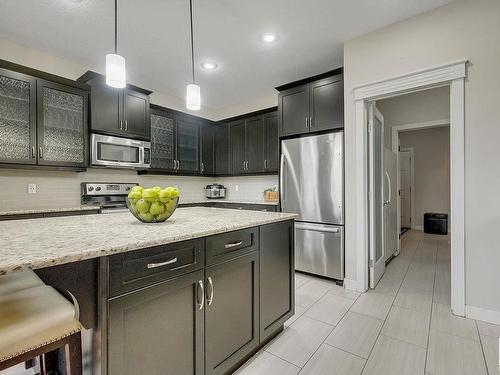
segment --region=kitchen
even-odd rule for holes
[[[146,7],[131,1],[53,0],[38,3],[1,1],[0,52],[0,311],[0,373],[11,375],[65,373],[82,374],[315,374],[333,372],[348,374],[404,374],[491,373],[497,359],[498,305],[493,282],[477,283],[491,274],[482,260],[495,256],[483,242],[493,240],[494,231],[479,243],[472,227],[455,225],[450,237],[433,237],[414,230],[399,239],[399,251],[384,263],[385,275],[372,261],[379,259],[369,234],[376,229],[369,217],[367,135],[358,129],[358,118],[366,115],[358,104],[374,99],[378,81],[387,80],[386,90],[422,70],[453,66],[442,75],[434,74],[430,86],[451,85],[450,100],[456,99],[457,79],[469,90],[477,88],[477,73],[491,70],[468,64],[495,52],[469,49],[470,44],[443,32],[444,44],[458,44],[457,51],[420,64],[394,35],[414,37],[412,25],[419,31],[438,25],[454,30],[470,12],[488,20],[488,38],[493,38],[498,4],[491,0],[476,5],[471,0],[405,1],[375,5],[367,1],[349,5],[319,1],[309,4],[176,1],[165,3],[154,0]],[[467,247],[484,251],[485,257],[465,257],[466,270],[456,272],[460,240],[467,232]],[[371,51],[382,67],[371,70],[360,46]],[[457,296],[457,274],[467,285],[461,311]],[[471,171],[480,172],[467,150],[469,187]],[[457,129],[456,114],[463,106],[454,105],[450,129]],[[469,214],[477,210],[461,197]],[[463,100],[469,114],[475,101]],[[465,358],[461,367],[447,358]],[[468,34],[482,33],[475,22]],[[332,14],[350,22],[331,22]],[[403,59],[390,53],[398,46]],[[384,53],[373,50],[375,45],[385,46]],[[452,221],[459,217],[452,203]],[[319,19],[313,25],[305,13]],[[392,56],[391,64],[384,62],[383,55]],[[422,56],[434,55],[423,47]],[[30,20],[22,28],[20,17]],[[429,38],[414,45],[428,45]]]

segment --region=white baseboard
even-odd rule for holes
[[[349,278],[344,278],[344,285],[345,289],[351,290],[364,293],[365,291],[362,285],[356,280],[348,279]]]
[[[489,323],[500,325],[500,311],[490,310],[470,305],[466,305],[465,308],[466,317],[472,319],[480,320]]]
[[[411,229],[421,231],[423,231],[423,226],[419,225],[413,225],[411,228]]]

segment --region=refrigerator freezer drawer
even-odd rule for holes
[[[340,280],[344,279],[344,227],[340,226],[296,222],[295,229],[295,252],[296,270],[310,273]]]

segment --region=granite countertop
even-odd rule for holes
[[[0,211],[0,216],[13,215],[34,214],[38,214],[58,212],[84,211],[91,210],[98,210],[99,206],[82,205],[80,206],[69,207],[57,208],[48,208],[30,209],[20,210],[4,211]]]
[[[7,221],[0,221],[0,275],[28,268],[35,269],[88,259],[196,238],[203,237],[225,232],[293,219],[298,215],[294,214],[200,207],[178,208],[171,218],[164,223],[148,224],[141,223],[128,212],[103,215],[87,215]]]
[[[178,203],[183,204],[189,204],[210,203],[223,203],[244,204],[248,204],[269,205],[274,205],[274,206],[278,205],[278,202],[272,202],[261,200],[241,200],[221,199],[204,199],[206,200],[181,201]]]

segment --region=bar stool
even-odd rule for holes
[[[53,350],[64,347],[66,369],[66,373],[72,375],[82,375],[81,330],[81,325],[75,317],[75,307],[52,287],[46,285],[31,271],[22,271],[0,276],[0,371],[45,354]]]

